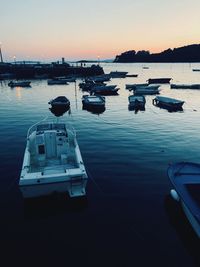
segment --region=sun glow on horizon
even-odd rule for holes
[[[142,50],[147,50],[151,53],[158,53],[169,48],[174,48],[192,44],[199,44],[199,21],[200,0],[182,0],[181,3],[177,0],[169,0],[165,2],[157,0],[138,0],[134,1],[130,0],[125,0],[122,2],[117,2],[113,0],[103,0],[100,2],[96,0],[87,0],[83,1],[79,0],[69,3],[68,1],[60,0],[50,2],[46,0],[41,1],[37,0],[20,1],[12,0],[12,10],[9,3],[5,2],[1,5],[2,15],[0,19],[0,24],[1,40],[3,44],[3,53],[5,60],[9,60],[15,55],[18,60],[29,59],[45,60],[64,57],[70,59],[98,59],[98,54],[101,59],[113,58],[126,51],[133,50],[137,51]]]

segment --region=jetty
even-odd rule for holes
[[[101,75],[105,73],[103,69],[99,64],[93,64],[90,66],[86,66],[86,64],[82,64],[75,63],[75,65],[71,65],[63,61],[61,62],[43,63],[31,61],[19,61],[11,63],[0,62],[0,78],[3,79],[9,78],[18,79],[32,79],[40,77],[51,78],[61,76],[72,76],[81,77]]]

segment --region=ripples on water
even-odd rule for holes
[[[195,263],[200,263],[196,249],[199,244],[184,217],[167,197],[170,187],[166,172],[169,163],[179,161],[190,161],[199,162],[200,126],[200,90],[190,90],[170,89],[170,85],[162,85],[161,95],[172,97],[185,101],[182,112],[170,112],[152,105],[153,96],[146,96],[146,106],[145,111],[134,112],[128,110],[128,99],[129,91],[125,89],[125,83],[144,83],[148,78],[165,77],[173,78],[172,83],[200,83],[200,73],[192,72],[192,68],[199,68],[199,64],[184,64],[103,64],[105,74],[115,70],[127,71],[131,74],[139,74],[138,78],[114,79],[109,84],[117,84],[120,89],[119,96],[106,96],[106,111],[98,115],[82,109],[82,93],[78,88],[79,79],[76,84],[48,86],[46,80],[32,82],[31,88],[9,88],[6,82],[0,82],[0,122],[1,190],[2,218],[9,227],[2,242],[11,242],[24,249],[27,254],[27,259],[31,255],[24,243],[28,243],[31,249],[40,242],[39,249],[43,249],[44,255],[40,251],[37,257],[51,262],[57,256],[62,262],[67,263],[66,255],[71,261],[74,256],[74,264],[82,263],[75,251],[83,258],[82,266],[89,264],[96,266],[134,266],[146,266],[146,264],[154,266],[191,266]],[[91,178],[88,183],[86,206],[79,206],[78,210],[71,205],[69,200],[54,200],[37,201],[32,205],[28,205],[28,220],[24,214],[24,206],[22,198],[17,187],[25,146],[25,140],[28,128],[33,124],[47,116],[54,116],[49,110],[48,101],[59,95],[65,95],[71,101],[71,114],[65,113],[61,118],[71,123],[77,132],[77,137],[86,167]],[[16,258],[20,249],[13,248]],[[142,69],[144,65],[150,69]],[[46,248],[55,255],[48,253]],[[181,226],[178,220],[182,220]]]

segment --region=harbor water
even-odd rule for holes
[[[130,74],[138,74],[138,77],[114,78],[107,84],[115,84],[120,88],[119,95],[111,96],[106,96],[106,108],[103,113],[97,114],[82,109],[82,97],[83,93],[79,88],[80,79],[68,85],[47,85],[47,80],[31,80],[31,87],[25,88],[17,87],[12,89],[7,85],[9,81],[0,81],[0,166],[1,176],[0,180],[1,252],[7,263],[14,262],[19,265],[50,266],[126,266],[200,266],[199,242],[178,204],[169,197],[171,187],[167,175],[167,168],[171,162],[187,161],[200,163],[200,90],[182,89],[171,89],[169,84],[161,85],[160,95],[174,98],[185,101],[182,111],[172,112],[155,106],[151,103],[155,96],[146,96],[145,110],[136,112],[128,110],[128,97],[131,93],[125,89],[125,84],[138,83],[144,83],[150,78],[172,78],[171,83],[184,84],[200,84],[200,72],[193,72],[192,68],[200,68],[200,63],[162,63],[143,63],[133,64],[101,63],[105,73],[112,71],[126,71]],[[89,177],[87,188],[87,198],[80,200],[71,200],[66,196],[55,196],[28,201],[23,200],[18,184],[26,142],[26,136],[28,128],[35,123],[47,117],[56,119],[49,109],[48,101],[60,95],[66,96],[70,101],[71,105],[70,112],[66,112],[59,119],[67,122],[75,128],[81,152]]]

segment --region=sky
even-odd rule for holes
[[[66,60],[93,59],[110,59],[123,52],[130,50],[147,50],[151,52],[160,52],[166,49],[178,47],[191,44],[200,44],[200,0],[5,0],[0,0],[0,40],[4,61],[13,61],[15,56],[17,60],[60,60],[63,56]]]

